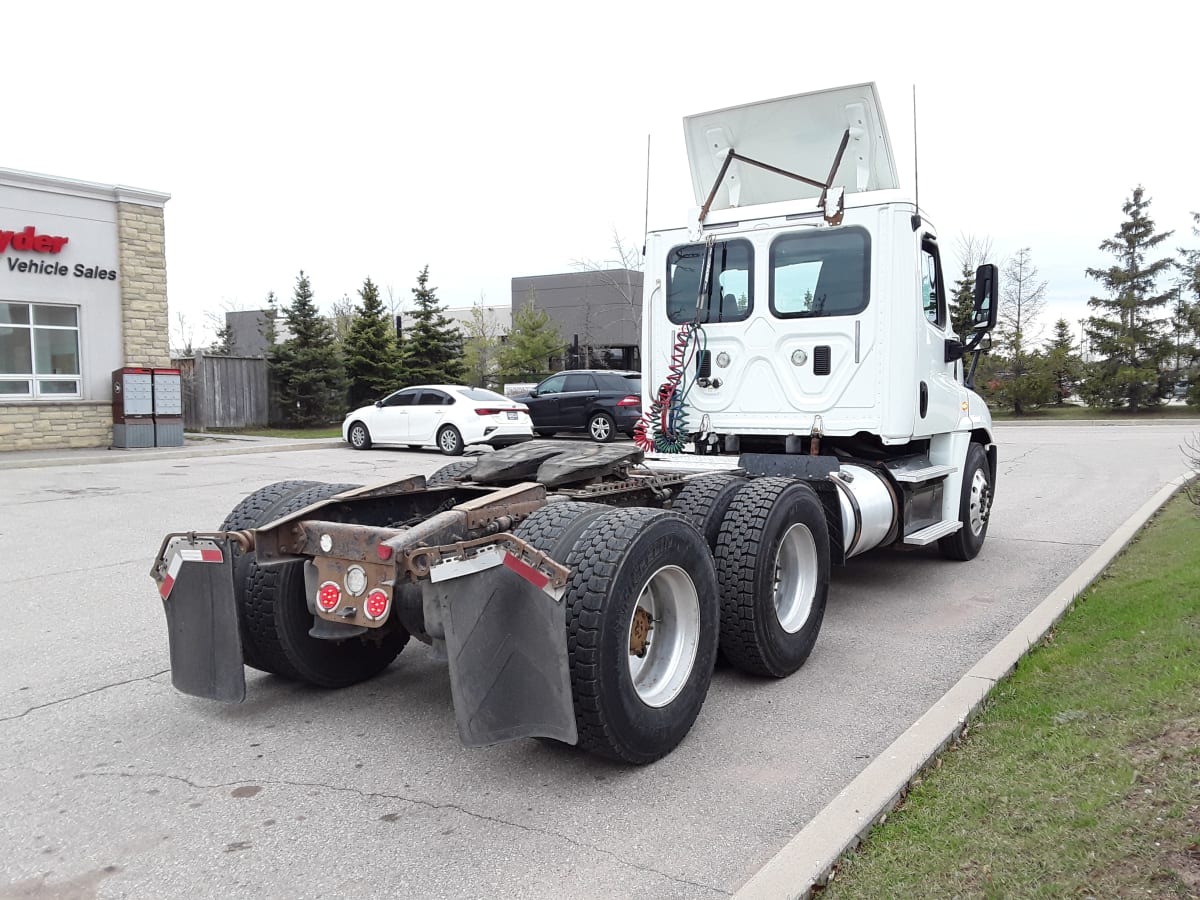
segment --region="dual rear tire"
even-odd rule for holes
[[[610,508],[593,504],[553,502],[528,518],[515,533],[572,570],[565,597],[568,661],[579,746],[597,755],[627,763],[644,764],[657,760],[676,747],[691,728],[707,695],[717,648],[719,616],[713,560],[702,535],[673,512],[646,508]]]
[[[342,641],[316,639],[309,635],[314,619],[305,594],[304,562],[290,562],[268,567],[258,565],[254,552],[236,554],[234,561],[234,579],[244,664],[265,672],[327,688],[344,688],[375,676],[389,666],[410,638],[398,622],[390,622],[376,632]],[[329,484],[307,481],[285,481],[263,487],[240,502],[225,519],[219,530],[232,531],[257,528],[358,485]]]
[[[713,554],[720,591],[720,648],[723,659],[745,672],[766,677],[786,677],[800,668],[810,655],[822,623],[827,600],[830,566],[828,527],[822,503],[810,485],[787,478],[762,478],[750,481],[734,475],[716,474],[694,479],[678,494],[672,508],[691,520],[704,535]]]

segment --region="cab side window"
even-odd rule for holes
[[[538,387],[538,392],[540,395],[557,393],[563,392],[566,378],[564,375],[556,375],[546,379]]]
[[[922,242],[921,253],[921,301],[924,314],[929,322],[943,328],[946,322],[946,304],[937,244],[927,239]]]

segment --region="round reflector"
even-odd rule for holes
[[[341,599],[341,592],[339,586],[335,583],[331,581],[327,581],[320,586],[317,593],[317,605],[323,610],[327,612],[331,611],[337,608]]]
[[[353,565],[347,569],[345,577],[345,586],[347,591],[354,596],[360,596],[366,588],[367,584],[367,576],[365,571],[361,566]]]
[[[389,598],[387,593],[380,589],[374,589],[368,596],[364,604],[363,611],[366,616],[372,620],[377,620],[383,617],[387,613],[389,605]]]

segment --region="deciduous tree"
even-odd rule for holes
[[[501,338],[504,333],[504,329],[483,304],[483,296],[472,306],[470,321],[466,325],[464,340],[464,357],[467,373],[467,377],[471,384],[480,387],[491,387],[497,385],[499,372],[499,352],[502,346]]]
[[[1036,320],[1045,308],[1046,281],[1038,279],[1038,269],[1033,265],[1030,248],[1022,248],[1005,263],[996,336],[999,354],[1007,361],[1008,377],[1004,383],[1003,396],[1016,415],[1021,415],[1029,408],[1052,400],[1052,386],[1040,355],[1032,346],[1036,331]]]
[[[956,243],[956,249],[961,263],[960,278],[955,282],[951,302],[951,323],[954,333],[965,341],[972,335],[975,272],[978,266],[989,261],[992,251],[992,243],[990,237],[981,237],[971,234],[961,234]]]

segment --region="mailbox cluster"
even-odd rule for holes
[[[180,369],[124,367],[114,371],[112,379],[113,401],[113,447],[122,449],[176,446],[183,446],[182,391]]]

